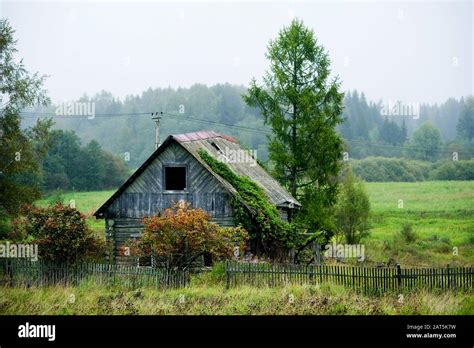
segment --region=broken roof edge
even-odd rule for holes
[[[287,208],[292,209],[299,208],[302,206],[295,198],[295,201],[290,201],[286,200],[276,204],[277,207],[283,208]]]

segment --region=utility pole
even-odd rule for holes
[[[155,120],[156,125],[155,132],[155,151],[160,145],[160,124],[161,116],[163,113],[163,111],[159,112],[152,113],[152,119]]]

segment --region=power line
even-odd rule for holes
[[[191,116],[186,116],[182,113],[161,112],[140,112],[118,113],[97,113],[93,115],[94,117],[137,116],[149,115],[153,116],[158,114],[167,116],[171,118],[218,126],[223,127],[227,127],[236,130],[247,131],[267,135],[271,134],[270,129],[243,126],[234,124],[230,124],[217,121],[208,120]],[[425,151],[433,151],[437,153],[451,153],[452,150],[446,149],[441,149],[435,150],[423,147],[408,144],[406,145],[395,145],[365,140],[353,140],[345,139],[348,144],[360,144],[368,146],[374,146],[395,149],[413,149]],[[55,118],[76,119],[86,118],[92,116],[82,115],[60,115],[50,112],[19,112],[24,117],[33,118],[41,116],[47,116]],[[472,152],[459,151],[455,151],[459,154],[472,155]]]
[[[358,143],[364,145],[369,145],[388,148],[395,149],[402,149],[413,150],[411,149],[426,151],[440,152],[452,153],[454,150],[446,149],[433,149],[419,146],[409,145],[411,144],[403,145],[395,145],[383,143],[374,142],[362,140],[346,140],[347,143]],[[471,152],[458,151],[454,151],[455,152],[459,154],[473,155],[472,154]]]
[[[186,116],[186,120],[203,123],[229,127],[233,128],[237,130],[245,130],[259,133],[264,134],[270,134],[271,132],[272,131],[261,128],[256,128],[243,126],[232,124],[228,124],[216,121],[202,119]],[[164,114],[175,118],[179,118],[182,119],[183,115],[176,114],[164,112]]]
[[[19,113],[23,116],[21,117],[30,118],[35,118],[41,116],[48,116],[54,118],[79,118],[98,117],[119,116],[123,116],[146,115],[152,115],[155,113],[149,112],[143,112],[139,113],[135,112],[125,113],[95,113],[92,115],[75,114],[69,115],[65,115],[57,114],[53,112],[23,112],[23,111]]]
[[[250,131],[259,133],[264,134],[271,134],[270,130],[268,130],[261,128],[257,128],[249,127],[209,120],[186,116],[183,114],[178,114],[166,112],[143,112],[139,113],[135,112],[125,113],[97,113],[93,115],[57,115],[56,113],[40,112],[20,112],[21,116],[27,118],[35,118],[41,116],[56,118],[67,119],[76,119],[87,118],[92,119],[96,117],[128,116],[134,116],[149,115],[153,116],[156,114],[166,115],[172,118],[178,118],[182,120],[185,118],[188,122],[189,121],[228,127],[237,130]]]

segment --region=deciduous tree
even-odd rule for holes
[[[369,199],[362,182],[353,176],[352,172],[349,168],[343,182],[341,190],[338,197],[338,201],[336,206],[335,219],[337,233],[344,236],[347,243],[350,244],[359,243],[361,238],[365,236],[369,233],[369,222],[370,204]]]
[[[21,128],[20,110],[38,104],[45,104],[49,101],[42,87],[44,78],[36,74],[31,74],[27,72],[22,61],[17,61],[15,57],[16,49],[16,42],[14,38],[14,31],[6,19],[0,19],[0,168],[0,224],[4,223],[8,217],[17,215],[21,204],[33,201],[40,197],[40,189],[42,180],[40,163],[41,159],[45,155],[48,144],[48,131],[52,124],[52,120],[38,120],[35,126],[27,131]]]
[[[440,156],[440,152],[442,148],[442,141],[440,131],[429,123],[424,123],[421,127],[414,132],[412,139],[408,147],[408,153],[411,158],[419,160],[429,161],[433,161],[437,160]]]

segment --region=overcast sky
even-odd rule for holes
[[[7,18],[16,31],[19,53],[29,70],[49,75],[46,86],[53,101],[63,101],[77,98],[86,93],[90,95],[104,89],[122,98],[129,94],[138,94],[150,87],[186,87],[195,83],[214,84],[226,82],[247,85],[253,76],[260,79],[268,65],[264,55],[268,41],[295,17],[301,18],[312,29],[331,57],[333,73],[340,76],[344,90],[355,89],[365,92],[369,100],[401,100],[407,102],[441,102],[449,98],[472,94],[474,77],[473,62],[473,5],[471,1],[415,2],[313,2],[234,2],[230,3],[204,2],[114,2],[106,1],[76,2],[33,2],[0,0],[0,15]]]

